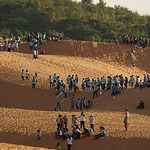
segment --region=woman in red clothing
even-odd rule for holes
[[[123,123],[124,123],[125,130],[128,131],[129,118],[129,113],[127,107],[125,110],[125,115]]]

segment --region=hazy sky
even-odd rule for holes
[[[103,1],[107,3],[107,6],[111,6],[112,7],[117,4],[117,5],[124,6],[131,10],[136,11],[140,14],[143,15],[150,15],[150,0],[105,0]],[[95,3],[99,2],[99,0],[93,0],[94,4]],[[75,0],[73,1],[78,1],[78,2],[82,0]]]

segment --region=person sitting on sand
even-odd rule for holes
[[[105,128],[102,126],[100,126],[100,133],[94,136],[93,139],[97,140],[99,138],[107,136],[106,135]]]
[[[137,109],[144,109],[145,108],[144,103],[142,100],[136,108]]]
[[[55,107],[54,109],[51,110],[53,111],[57,111]]]
[[[90,136],[90,131],[86,128],[84,128],[84,130],[82,134],[84,136],[88,136],[86,137]]]
[[[90,100],[88,100],[88,105],[85,106],[86,108],[87,109],[92,107],[93,105],[92,101]]]
[[[75,141],[76,139],[80,139],[81,135],[81,133],[80,128],[77,127],[74,132],[74,137]]]
[[[38,54],[45,55],[45,50],[43,48],[42,51]]]
[[[41,141],[41,139],[42,133],[39,129],[36,134],[36,137],[37,141]]]
[[[71,135],[69,131],[67,130],[69,129],[64,129],[62,136],[62,140],[65,140],[66,139]]]

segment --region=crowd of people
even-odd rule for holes
[[[139,37],[139,38],[135,36],[127,35],[119,35],[116,41],[117,44],[124,44],[137,46],[143,48],[148,47],[149,41],[150,40],[146,37]]]
[[[56,93],[55,94],[56,98],[61,97],[59,96],[64,95],[64,99],[60,102],[57,102],[56,107],[51,111],[62,111],[61,104],[59,104],[69,98],[69,93],[73,92],[77,92],[76,87],[79,91],[86,92],[90,92],[92,93],[91,98],[88,98],[88,99],[84,96],[80,98],[73,95],[70,99],[69,103],[70,107],[66,110],[76,111],[81,110],[88,109],[92,108],[93,104],[92,98],[93,99],[102,94],[108,90],[112,90],[111,95],[113,99],[118,97],[119,93],[121,93],[121,92],[129,87],[134,88],[149,88],[150,86],[150,75],[148,74],[144,74],[143,80],[138,76],[131,75],[129,79],[127,78],[129,77],[123,77],[123,75],[117,75],[112,77],[110,76],[98,78],[97,79],[83,78],[81,81],[81,87],[78,87],[79,78],[78,75],[68,75],[66,79],[66,82],[60,79],[60,75],[59,77],[55,72],[54,75],[50,75],[48,79],[49,85],[49,87],[53,89]],[[22,74],[21,76],[22,80],[29,80],[30,75],[28,70],[27,69],[25,73],[23,68],[22,70]],[[37,83],[37,74],[36,72],[31,81],[32,83],[32,88],[36,89]]]
[[[60,79],[60,76],[56,75],[56,73],[52,76],[51,74],[48,79],[49,80],[50,88],[54,87],[53,88],[57,91],[58,96],[59,96],[64,93],[66,99],[67,95],[67,93],[69,93],[73,91],[76,92],[82,89],[83,92],[93,91],[93,98],[99,94],[102,94],[102,91],[106,91],[111,89],[113,98],[115,98],[121,90],[128,88],[128,86],[138,88],[143,88],[150,87],[150,75],[148,74],[144,74],[144,76],[143,80],[138,76],[131,75],[130,78],[126,77],[125,77],[122,75],[117,75],[112,77],[110,76],[104,77],[99,77],[96,79],[92,79],[88,77],[87,78],[83,78],[81,82],[81,88],[78,87],[78,84],[79,80],[78,75],[68,75],[67,79],[66,77],[66,82]],[[74,105],[74,102],[73,103]]]
[[[63,32],[57,32],[56,31],[55,36],[48,36],[47,37],[46,32],[40,33],[42,32],[30,32],[25,35],[21,36],[19,35],[15,36],[14,37],[10,31],[8,39],[7,37],[6,39],[6,36],[3,36],[3,40],[1,41],[0,42],[0,51],[4,50],[5,51],[14,52],[18,51],[19,46],[23,44],[24,42],[28,42],[30,47],[30,51],[33,51],[34,49],[34,53],[35,55],[35,51],[40,54],[45,54],[44,50],[43,50],[40,52],[38,52],[39,46],[39,44],[43,44],[44,43],[48,40],[58,41],[63,40],[63,36],[64,36]]]
[[[69,130],[68,126],[69,122],[68,120],[69,120],[67,116],[65,114],[64,116],[60,115],[56,118],[56,122],[57,128],[55,134],[56,139],[60,140],[59,141],[56,146],[56,148],[57,150],[61,150],[61,143],[64,141],[66,141],[67,145],[67,150],[71,150],[72,144],[73,144],[73,140],[78,140],[81,138],[86,137],[90,137],[94,140],[105,137],[106,135],[105,127],[104,126],[100,126],[99,129],[99,133],[95,134],[94,132],[95,128],[94,129],[95,122],[95,118],[94,114],[91,114],[88,118],[84,113],[82,111],[80,116],[72,115],[71,120],[71,127],[73,127]],[[128,108],[125,109],[125,110],[123,122],[124,124],[125,132],[127,132],[128,131],[129,119],[130,118]],[[37,141],[41,141],[42,133],[39,129],[36,134],[36,137]],[[89,123],[87,126],[87,122]],[[86,120],[88,119],[89,121]]]
[[[49,35],[48,40],[52,41],[56,41],[63,40],[63,36],[64,36],[63,32],[56,32],[54,36],[50,36]]]

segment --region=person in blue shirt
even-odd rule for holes
[[[93,91],[93,100],[96,95],[97,98],[98,94],[98,91],[99,93],[100,88],[96,89]]]
[[[56,111],[61,111],[61,104],[60,106],[59,101],[56,106]]]
[[[70,102],[71,106],[71,109],[74,110],[75,100],[73,98]]]
[[[112,95],[114,99],[115,98],[117,93],[117,89],[118,90],[116,85],[114,84],[116,83],[113,83],[112,88],[112,92],[111,97]]]
[[[106,135],[105,128],[102,126],[100,126],[100,130],[99,134],[96,135],[92,138],[96,140],[99,138],[107,136]]]

